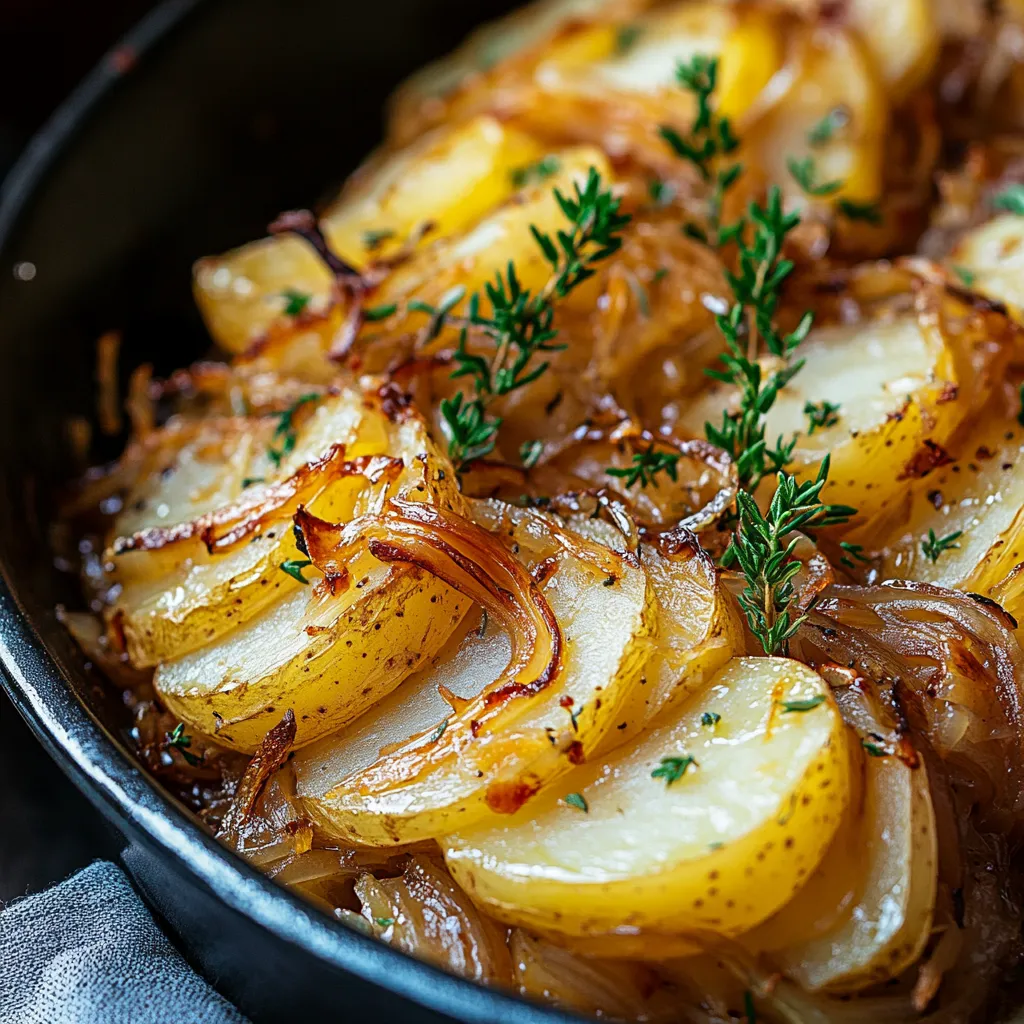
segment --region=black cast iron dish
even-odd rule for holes
[[[51,520],[53,483],[69,476],[65,428],[69,415],[92,416],[95,338],[106,329],[123,331],[122,371],[150,359],[159,373],[187,363],[208,346],[191,301],[189,271],[192,258],[255,237],[280,209],[305,204],[351,168],[378,138],[382,102],[403,75],[453,46],[474,23],[511,5],[499,1],[392,0],[362,5],[336,0],[173,0],[154,11],[84,82],[27,150],[0,200],[0,658],[10,696],[51,755],[125,837],[124,864],[193,963],[255,1021],[301,1020],[308,1015],[353,1020],[552,1022],[568,1018],[458,980],[329,921],[223,849],[138,769],[126,741],[124,711],[90,669],[53,612],[58,602],[74,600],[76,582],[54,568],[45,525]],[[122,442],[113,438],[98,459],[114,455]]]

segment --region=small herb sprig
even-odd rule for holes
[[[317,393],[307,393],[299,397],[286,409],[274,414],[279,419],[273,437],[274,442],[279,442],[279,448],[272,444],[268,447],[267,454],[275,466],[279,468],[284,458],[294,450],[297,440],[297,432],[294,423],[295,414],[305,404],[316,401],[322,396]]]
[[[839,422],[839,412],[841,408],[840,404],[824,400],[819,403],[806,402],[803,409],[803,413],[808,419],[808,434],[813,435],[815,430],[830,428]]]
[[[670,786],[682,778],[690,767],[699,768],[698,764],[694,757],[688,754],[681,756],[663,757],[658,766],[651,773],[652,778],[661,779],[665,781],[666,786]]]
[[[716,323],[726,342],[727,350],[720,358],[724,368],[706,371],[708,375],[739,390],[740,410],[724,412],[720,425],[704,424],[708,441],[726,450],[736,463],[740,487],[752,491],[767,473],[780,471],[791,459],[796,439],[786,442],[781,438],[769,449],[765,434],[765,419],[779,393],[803,366],[803,361],[789,362],[791,355],[808,334],[813,318],[809,311],[792,332],[782,335],[774,324],[781,286],[793,269],[793,262],[780,256],[786,235],[799,223],[799,215],[783,213],[781,189],[773,185],[764,207],[751,203],[748,215],[753,237],[751,243],[740,242],[737,272],[725,271],[735,301],[727,314],[715,314]],[[757,359],[760,342],[781,365],[766,375]]]
[[[962,535],[962,531],[956,531],[943,537],[938,537],[933,529],[929,529],[927,538],[922,541],[922,552],[932,563],[936,563],[941,555],[948,550],[961,547],[956,542]]]
[[[626,488],[639,484],[642,488],[651,485],[657,487],[657,475],[664,472],[673,482],[678,479],[677,466],[681,456],[675,452],[655,451],[652,443],[645,451],[633,453],[631,466],[621,468],[609,468],[605,471],[611,476],[623,479]]]
[[[188,749],[192,744],[192,738],[184,732],[184,723],[179,722],[172,731],[165,734],[165,747],[169,749],[176,748],[188,765],[195,767],[202,763],[202,758],[191,753]]]
[[[795,596],[792,580],[799,570],[801,563],[792,557],[799,538],[786,539],[796,531],[821,528],[846,522],[857,511],[849,506],[823,504],[819,496],[828,476],[829,458],[826,454],[814,482],[799,483],[795,477],[785,472],[778,473],[776,490],[766,514],[762,514],[754,498],[744,490],[737,493],[739,527],[729,550],[746,578],[746,587],[738,599],[751,629],[768,656],[785,650],[788,641],[806,618],[806,612],[795,616],[790,608]]]
[[[701,241],[716,247],[736,238],[742,229],[739,223],[724,228],[720,222],[725,195],[742,173],[742,164],[723,162],[723,158],[735,152],[739,145],[728,118],[720,116],[713,111],[711,101],[717,82],[718,58],[696,53],[688,62],[681,61],[676,67],[676,80],[681,87],[694,95],[697,103],[697,116],[688,134],[684,136],[671,126],[661,125],[659,132],[675,153],[693,164],[704,181],[712,185],[707,214],[708,230],[692,223],[686,226],[687,233]]]
[[[450,296],[437,307],[418,302],[414,308],[431,316],[430,333],[435,336],[446,322],[461,328],[451,378],[471,378],[471,393],[460,392],[441,402],[440,410],[449,434],[449,453],[457,467],[492,452],[502,420],[489,412],[494,400],[531,383],[548,370],[549,362],[536,363],[535,356],[564,349],[553,326],[555,303],[593,275],[595,266],[621,247],[621,232],[631,218],[619,212],[620,201],[605,184],[596,168],[591,168],[584,186],[574,185],[574,195],[566,196],[556,187],[552,192],[568,224],[553,237],[531,225],[531,231],[552,271],[549,280],[536,294],[523,286],[512,261],[485,286],[484,295],[471,295],[464,318],[451,314],[461,295]],[[469,349],[469,338],[485,338],[493,347],[487,357]]]

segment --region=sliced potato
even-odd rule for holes
[[[834,835],[847,805],[849,784],[848,759],[844,727],[826,684],[815,672],[798,662],[776,658],[737,658],[714,677],[704,692],[647,734],[623,748],[604,763],[580,767],[506,825],[464,830],[443,840],[447,862],[458,883],[493,914],[506,921],[574,935],[600,935],[628,925],[689,935],[735,935],[750,928],[782,906],[816,866]]]
[[[851,0],[844,9],[846,21],[857,30],[878,69],[892,103],[899,103],[931,73],[938,57],[941,39],[938,21],[931,0]]]
[[[1024,473],[1020,472],[1024,451],[1024,433],[1016,419],[995,401],[984,417],[957,442],[954,451],[960,458],[939,467],[907,488],[902,499],[882,521],[868,524],[850,537],[873,556],[869,568],[879,578],[914,579],[963,589],[989,596],[1024,560]],[[932,530],[937,538],[954,537],[951,544],[932,558],[926,548]]]
[[[406,313],[405,304],[412,299],[436,304],[455,287],[463,288],[466,298],[452,309],[457,313],[465,310],[469,295],[482,290],[513,261],[522,288],[536,290],[544,286],[552,271],[533,235],[533,228],[554,236],[566,226],[566,219],[553,193],[555,189],[571,197],[576,186],[583,186],[592,167],[607,185],[615,181],[607,157],[600,150],[587,146],[555,151],[555,170],[541,181],[531,181],[516,198],[485,217],[463,235],[443,240],[400,265],[383,283],[374,298],[383,306],[397,305],[399,312],[386,322],[388,329],[426,325],[427,319],[422,313]],[[583,286],[561,301],[566,308],[592,308],[595,297],[591,288]],[[458,336],[454,328],[445,328],[441,337],[452,339]]]
[[[537,160],[544,152],[537,142],[489,117],[480,117],[462,125],[436,130],[406,150],[373,161],[358,174],[321,220],[321,228],[332,251],[356,268],[363,269],[375,259],[395,254],[404,246],[415,243],[426,226],[425,243],[460,232],[515,191],[514,171]],[[290,291],[307,297],[310,313],[322,313],[331,303],[332,276],[312,248],[298,237],[285,235],[254,242],[221,256],[199,260],[194,269],[194,291],[199,308],[214,339],[230,352],[243,352],[273,324],[283,318]]]
[[[355,584],[337,594],[311,565],[300,570],[307,583],[219,640],[158,667],[154,682],[168,708],[186,723],[236,749],[251,752],[285,709],[292,708],[297,721],[296,747],[349,722],[391,690],[443,645],[470,605],[467,600],[443,582],[414,565],[389,566],[377,560],[364,546],[345,566]],[[437,453],[417,417],[410,417],[395,425],[390,447],[406,456],[403,475],[360,493],[348,509],[354,517],[377,508],[388,495],[446,507],[462,507],[451,465]],[[276,562],[270,571],[283,574]]]
[[[736,604],[720,582],[713,561],[698,547],[689,547],[674,554],[666,554],[644,544],[640,551],[642,564],[649,577],[657,607],[657,629],[652,637],[652,651],[641,679],[621,713],[621,721],[609,740],[615,743],[622,742],[650,723],[655,717],[676,706],[701,689],[712,675],[743,649],[744,633]]]
[[[1024,216],[1011,213],[1003,213],[971,231],[963,237],[949,257],[949,264],[970,282],[970,287],[995,300],[1005,302],[1018,322],[1024,322]]]
[[[147,475],[127,496],[124,511],[115,521],[107,557],[121,591],[111,612],[133,665],[143,667],[188,654],[250,619],[299,584],[279,568],[283,560],[301,557],[291,532],[291,516],[299,502],[321,515],[349,519],[357,496],[369,483],[359,468],[359,457],[393,450],[409,463],[427,444],[424,430],[391,424],[377,404],[353,389],[343,388],[332,394],[311,394],[285,409],[295,433],[278,433],[281,415],[208,421],[160,470]],[[370,474],[383,470],[386,458]],[[295,447],[285,452],[291,438]]]
[[[790,161],[813,157],[815,182],[819,185],[835,182],[842,184],[821,201],[833,202],[841,198],[859,201],[877,200],[882,190],[883,159],[889,110],[885,89],[869,57],[853,34],[833,26],[805,26],[794,31],[794,52],[785,91],[772,101],[764,116],[745,134],[744,150],[769,181],[777,183],[791,204],[803,205],[810,201],[789,170]],[[815,129],[831,117],[837,123],[828,139],[812,144]]]
[[[825,988],[837,992],[854,991],[897,976],[918,959],[930,937],[937,889],[938,854],[935,819],[925,767],[912,769],[893,757],[868,757],[865,766],[865,800],[851,848],[857,852],[859,863],[857,894],[835,926],[821,933],[810,927],[806,940],[788,943],[771,958],[784,973],[810,990]],[[845,890],[849,858],[825,856],[809,883],[781,912],[746,940],[755,948],[772,948],[782,936],[790,936],[796,920],[809,924],[826,909],[820,899],[829,889]]]
[[[799,348],[799,357],[806,363],[778,398],[767,417],[766,436],[770,444],[798,435],[791,468],[801,479],[813,478],[824,455],[831,452],[831,472],[821,500],[854,506],[864,520],[894,502],[906,489],[907,481],[921,474],[931,453],[939,453],[979,394],[969,394],[958,344],[924,318],[907,315],[892,319],[815,328]],[[722,410],[732,408],[733,395],[728,388],[714,388],[696,401],[683,419],[688,430],[702,433],[704,422],[720,423]],[[811,432],[806,405],[827,402],[837,407],[834,424]]]
[[[622,721],[620,712],[641,678],[656,620],[650,586],[641,567],[613,546],[622,542],[615,530],[600,521],[588,521],[589,538],[564,529],[553,518],[498,503],[476,502],[473,516],[517,552],[515,557],[545,579],[538,592],[555,617],[561,640],[561,667],[547,685],[509,696],[504,671],[514,653],[507,630],[493,628],[493,613],[482,634],[469,633],[456,651],[452,650],[344,731],[295,759],[298,787],[307,814],[328,835],[373,845],[389,845],[438,836],[466,822],[498,819],[519,808],[542,786],[592,754],[604,737]],[[452,706],[448,710],[436,695],[440,686]]]

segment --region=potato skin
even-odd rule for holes
[[[575,763],[590,756],[621,719],[618,713],[642,678],[656,613],[649,583],[640,566],[607,548],[596,554],[615,569],[615,585],[605,586],[606,572],[570,554],[549,579],[546,591],[562,631],[566,654],[564,668],[545,690],[506,702],[501,715],[478,734],[473,721],[487,710],[485,690],[496,681],[490,674],[475,681],[476,694],[449,718],[436,743],[411,738],[402,748],[402,773],[397,775],[395,753],[331,779],[331,786],[316,793],[303,793],[302,774],[316,772],[316,764],[296,763],[305,813],[329,836],[368,845],[394,845],[437,837],[471,821],[502,820]],[[531,564],[541,522],[524,510],[494,505],[490,528],[511,527],[525,564]],[[442,664],[435,680],[418,681],[434,687],[445,678]],[[477,504],[478,520],[485,513]],[[390,735],[387,721],[380,725]]]
[[[287,708],[294,712],[297,724],[295,747],[300,747],[351,721],[389,692],[439,646],[464,615],[470,602],[447,586],[412,566],[390,569],[385,580],[325,630],[303,640],[296,654],[260,678],[236,674],[228,668],[213,691],[201,686],[208,677],[203,653],[158,667],[154,682],[166,706],[182,721],[224,745],[251,754]],[[272,607],[262,618],[268,630],[277,632],[280,609]],[[263,644],[259,619],[249,625],[253,644]],[[307,596],[303,590],[288,600],[304,604]]]
[[[559,791],[580,793],[589,807],[585,813],[554,798],[515,817],[508,827],[464,832],[443,840],[447,864],[460,885],[499,919],[548,932],[605,940],[619,928],[648,929],[699,940],[703,934],[737,935],[763,920],[787,901],[817,864],[839,825],[849,797],[849,763],[845,729],[823,681],[807,667],[787,659],[737,658],[710,681],[705,692],[660,726],[599,765],[583,767],[560,783]],[[650,774],[665,753],[678,750],[683,742],[698,764],[669,785]],[[811,701],[808,711],[784,712],[782,701]],[[701,723],[705,712],[722,714],[711,730]],[[787,782],[765,781],[782,771]],[[757,811],[739,809],[752,801]]]

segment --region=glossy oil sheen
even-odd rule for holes
[[[541,1022],[569,1019],[453,978],[336,924],[275,886],[222,849],[139,770],[124,739],[127,723],[116,695],[93,674],[54,616],[55,605],[79,601],[74,580],[53,570],[47,530],[60,481],[69,478],[65,425],[71,414],[92,418],[94,343],[110,328],[123,331],[122,380],[141,361],[152,360],[158,374],[186,364],[209,347],[190,298],[191,260],[257,237],[277,211],[325,196],[379,138],[384,99],[403,75],[453,46],[474,23],[511,5],[497,0],[379,0],[371,5],[321,0],[174,0],[156,9],[84,82],[31,145],[0,197],[0,655],[12,699],[50,753],[124,836],[123,864],[191,961],[256,1022],[313,1019]],[[123,437],[98,443],[93,459],[115,457]],[[18,280],[12,268],[23,260],[37,267],[31,281]]]

